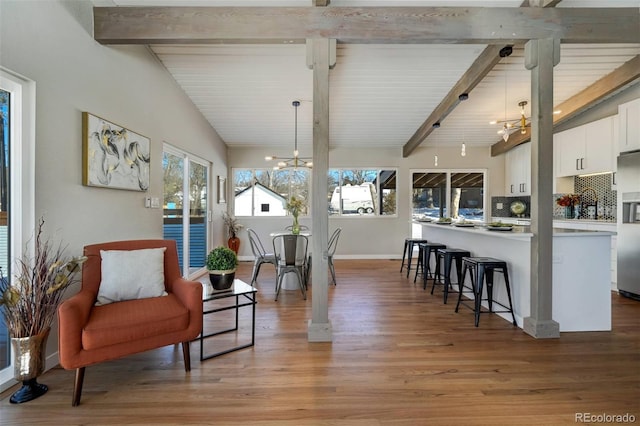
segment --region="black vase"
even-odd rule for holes
[[[217,291],[230,289],[232,287],[235,277],[235,270],[230,271],[210,271],[209,275],[211,284],[212,284],[214,290],[218,290]]]

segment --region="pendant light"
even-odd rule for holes
[[[295,100],[291,103],[295,107],[294,144],[293,157],[287,157],[287,158],[272,156],[265,156],[266,161],[278,160],[277,165],[273,167],[274,170],[278,170],[288,168],[294,168],[303,167],[312,168],[313,164],[311,158],[305,158],[299,157],[299,154],[297,142],[298,109],[300,105],[300,101]]]
[[[460,155],[463,157],[467,156],[466,155],[466,146],[465,142],[466,138],[465,132],[465,128],[463,126],[463,136],[462,140],[461,151]]]
[[[437,167],[438,165],[438,159],[437,150],[438,144],[436,140],[435,149],[434,162],[434,166]],[[437,122],[435,123],[434,123],[432,127],[435,129],[439,128],[441,123]]]

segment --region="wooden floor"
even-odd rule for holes
[[[613,294],[613,332],[563,333],[559,339],[535,340],[496,315],[482,315],[479,328],[473,327],[473,314],[468,308],[454,314],[454,304],[443,305],[441,293],[432,295],[399,273],[399,260],[335,260],[339,285],[329,288],[330,316],[333,326],[333,343],[307,343],[307,322],[311,315],[311,297],[304,302],[299,291],[286,291],[274,302],[274,272],[270,265],[263,265],[258,284],[256,346],[200,363],[198,343],[192,343],[192,371],[185,375],[180,346],[172,346],[87,368],[81,406],[70,407],[74,373],[57,367],[38,379],[49,386],[49,392],[37,400],[14,406],[8,400],[15,387],[0,395],[0,425],[214,424],[223,425],[546,425],[575,424],[578,412],[594,415],[632,415],[640,422],[640,303]],[[237,277],[249,282],[251,263],[242,263]],[[239,342],[248,337],[249,322],[241,323]],[[226,337],[207,347],[211,350],[219,349]],[[240,318],[247,320],[248,309]]]

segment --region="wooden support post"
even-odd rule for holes
[[[313,292],[312,303],[312,317],[308,324],[308,342],[323,342],[332,341],[332,328],[328,316],[328,203],[327,199],[328,185],[327,181],[329,158],[329,71],[331,63],[331,47],[333,43],[335,53],[335,40],[323,39],[312,39],[307,41],[307,49],[311,49],[311,65],[313,69],[313,143],[312,202],[311,210],[312,216],[312,254],[313,258],[312,267]]]
[[[524,319],[524,331],[536,338],[559,338],[559,324],[552,319],[553,278],[552,271],[553,231],[553,220],[552,211],[549,207],[553,203],[553,67],[559,62],[560,44],[558,39],[530,40],[525,46],[525,67],[531,70],[531,105],[532,110],[531,141],[532,145],[531,154],[532,185],[531,202],[531,230],[533,234],[531,241],[531,265],[530,286],[531,290],[530,316]]]

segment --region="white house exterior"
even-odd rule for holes
[[[286,199],[281,195],[273,191],[267,187],[259,183],[255,183],[252,187],[248,187],[236,193],[234,205],[234,212],[236,216],[283,216],[287,215],[286,206]],[[253,215],[252,212],[252,205],[253,207]]]

